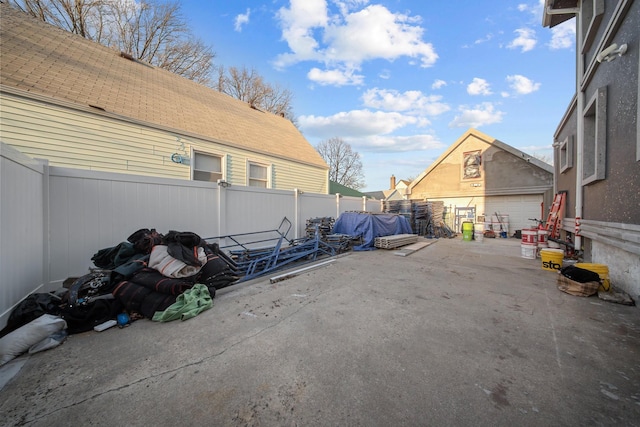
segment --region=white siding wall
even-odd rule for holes
[[[191,179],[190,165],[171,162],[172,153],[189,156],[192,149],[211,153],[228,155],[227,161],[226,180],[236,185],[246,185],[247,173],[246,169],[247,159],[272,166],[273,189],[289,189],[298,188],[307,192],[328,193],[327,171],[322,168],[218,143],[204,140],[168,129],[162,130],[141,124],[98,115],[76,109],[30,100],[3,92],[0,120],[3,142],[10,144],[23,153],[36,158],[47,158],[51,165],[84,169],[184,179]]]

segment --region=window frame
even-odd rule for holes
[[[483,166],[482,157],[483,155],[482,150],[478,149],[479,150],[474,150],[466,151],[462,153],[462,160],[461,167],[462,165],[461,175],[461,179],[466,182],[476,180],[481,180],[483,176]],[[466,163],[468,158],[471,158],[471,156],[475,156],[477,160],[477,163],[474,163],[477,168],[477,176],[472,176],[468,175]]]
[[[191,158],[194,160],[191,163],[191,180],[195,181],[206,182],[217,182],[217,179],[226,180],[226,171],[227,155],[221,153],[192,148]],[[220,178],[216,178],[215,180],[203,180],[195,178],[197,170],[196,167],[196,159],[197,155],[200,155],[212,157],[216,157],[220,159]],[[207,171],[200,171],[202,172],[215,173],[219,172]]]
[[[582,184],[583,186],[606,178],[606,147],[607,143],[606,139],[607,131],[607,87],[606,86],[598,88],[587,103],[582,113],[583,127],[583,135]],[[593,167],[588,168],[589,162],[593,162]]]
[[[582,24],[583,31],[582,40],[581,53],[584,54],[588,51],[596,37],[597,31],[604,16],[604,0],[587,0],[582,3],[580,19],[583,19]],[[591,15],[586,15],[588,11]]]
[[[247,159],[246,164],[246,184],[248,187],[261,188],[272,188],[272,167],[273,165],[260,160]],[[251,165],[265,168],[266,172],[266,179],[256,178],[251,177]],[[258,181],[265,182],[265,186],[259,186],[251,185],[251,181]]]
[[[558,160],[559,164],[560,172],[563,173],[573,167],[574,157],[574,150],[575,144],[573,135],[569,135],[559,144],[558,149]]]

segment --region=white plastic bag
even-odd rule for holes
[[[48,337],[57,332],[67,328],[66,321],[60,317],[48,314],[45,314],[30,322],[1,338],[0,339],[0,366],[29,350],[29,348],[39,343]]]

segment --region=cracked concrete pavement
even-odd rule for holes
[[[520,241],[513,239],[486,239],[482,242],[465,242],[458,238],[441,239],[409,256],[400,257],[387,250],[350,253],[325,266],[271,285],[268,276],[218,291],[213,308],[190,320],[158,323],[142,319],[125,328],[71,335],[61,347],[12,361],[25,365],[0,391],[0,424],[44,426],[159,425],[301,426],[481,425],[640,425],[640,309],[558,292],[555,273],[540,269],[540,261],[520,258]]]

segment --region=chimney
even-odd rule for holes
[[[390,189],[395,189],[396,185],[396,179],[394,175],[392,175],[390,179]]]

